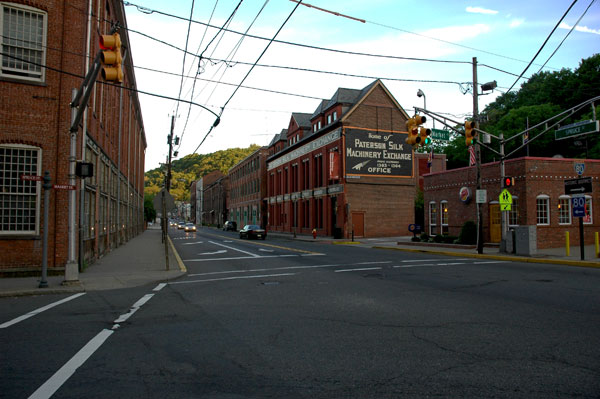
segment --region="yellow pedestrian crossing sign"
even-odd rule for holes
[[[500,210],[503,211],[510,211],[512,208],[512,196],[509,191],[505,188],[506,189],[503,189],[499,196]]]

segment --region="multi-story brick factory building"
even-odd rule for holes
[[[235,222],[241,228],[247,224],[257,224],[264,227],[267,224],[266,183],[264,176],[266,176],[266,166],[267,148],[263,147],[248,156],[233,167],[228,171],[229,181],[229,188],[227,200],[228,215],[228,219]]]
[[[112,22],[127,27],[122,1],[74,0],[68,1],[46,0],[32,1],[0,1],[0,24],[3,28],[2,51],[0,58],[0,199],[0,272],[4,274],[27,273],[39,270],[42,262],[43,214],[48,213],[48,270],[55,273],[75,269],[73,279],[78,279],[78,269],[143,230],[143,200],[145,137],[139,101],[136,92],[122,89],[117,85],[95,83],[76,133],[70,134],[72,112],[70,105],[73,90],[81,86],[83,78],[92,67],[94,58],[99,50],[99,34],[110,34]],[[128,52],[123,69],[123,87],[136,87],[127,29],[120,29],[120,38]],[[23,180],[22,175],[42,176],[47,170],[54,186],[50,191],[49,209],[44,210],[42,182]],[[75,160],[93,163],[93,177],[75,179],[71,172]],[[75,185],[76,191],[62,189]]]
[[[267,178],[269,214],[268,230],[309,234],[314,230],[320,235],[339,237],[365,237],[403,235],[414,220],[415,179],[415,166],[412,146],[405,144],[407,115],[382,82],[377,80],[361,90],[339,88],[330,100],[322,101],[310,118],[303,114],[293,114],[284,141],[281,134],[271,145],[280,145],[280,150],[268,149],[273,155],[267,159]]]

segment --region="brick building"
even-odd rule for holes
[[[196,205],[200,199],[201,203],[200,220],[195,221],[197,224],[204,225],[221,226],[226,219],[227,215],[227,211],[226,202],[228,186],[228,178],[221,172],[216,170],[202,177],[196,184]],[[198,215],[197,207],[195,211]],[[197,192],[201,189],[201,193]]]
[[[538,249],[562,247],[565,245],[565,232],[569,231],[571,244],[579,245],[578,220],[572,217],[571,196],[565,195],[564,180],[578,177],[573,164],[583,162],[585,167],[583,176],[592,177],[592,193],[585,194],[586,205],[590,211],[588,216],[584,219],[584,238],[586,244],[594,244],[594,233],[600,232],[600,224],[596,215],[600,210],[597,198],[600,191],[600,160],[578,160],[559,158],[544,158],[524,157],[505,161],[505,176],[515,177],[515,186],[508,189],[512,195],[513,203],[508,215],[508,227],[513,228],[517,226],[536,226],[537,244]],[[476,182],[476,168],[475,166],[424,175],[424,188],[425,216],[428,235],[444,233],[458,235],[463,224],[469,220],[477,222],[477,212],[475,200]],[[501,190],[499,162],[481,165],[482,189],[487,190],[487,203],[482,204],[482,216],[484,236],[484,242],[497,243],[501,241],[501,215],[499,197]]]
[[[53,184],[70,184],[70,156],[71,146],[70,127],[72,90],[79,87],[99,48],[98,32],[108,34],[111,28],[109,21],[119,22],[120,26],[127,26],[122,2],[115,0],[103,1],[73,0],[69,1],[45,0],[31,1],[0,1],[0,24],[3,28],[2,51],[0,58],[0,195],[0,273],[24,273],[39,270],[42,261],[43,193],[41,182],[21,180],[20,175],[41,175],[48,170]],[[76,159],[88,161],[94,165],[94,176],[83,181],[76,179],[76,195],[71,198],[70,190],[51,189],[48,213],[48,272],[60,272],[67,264],[88,263],[143,230],[143,179],[146,142],[139,102],[135,92],[123,90],[116,86],[96,83],[78,130],[75,143]],[[130,49],[124,68],[124,87],[136,87],[130,46],[126,29],[120,31],[122,43]],[[75,200],[75,208],[70,207],[70,198]]]
[[[303,114],[292,114],[284,142],[281,133],[272,143],[267,161],[267,190],[269,211],[268,230],[310,234],[314,228],[319,235],[346,237],[354,236],[361,237],[405,235],[408,225],[414,221],[415,169],[412,147],[405,144],[407,115],[381,81],[377,80],[361,90],[340,88],[329,100],[322,101],[309,119]]]
[[[263,226],[267,226],[267,208],[266,199],[267,193],[265,175],[266,177],[266,167],[267,147],[262,147],[245,158],[229,170],[228,174],[229,180],[229,187],[227,200],[228,216],[228,220],[236,222],[240,229],[247,224],[257,224]]]

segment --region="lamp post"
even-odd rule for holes
[[[423,97],[424,103],[424,109],[427,110],[426,103],[426,97],[424,92],[420,89],[419,89],[417,93],[418,98],[419,97]],[[433,121],[433,128],[435,128],[435,118]]]

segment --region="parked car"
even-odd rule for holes
[[[223,226],[223,230],[226,231],[237,231],[237,223],[233,221],[226,221]]]
[[[265,240],[267,235],[267,232],[259,226],[257,225],[246,225],[239,233],[240,239],[242,238],[246,238],[250,239],[253,238]]]
[[[196,228],[195,224],[191,223],[186,223],[184,227],[185,232],[196,232]]]
[[[179,222],[177,226],[178,230],[181,230],[185,228],[185,222]]]

